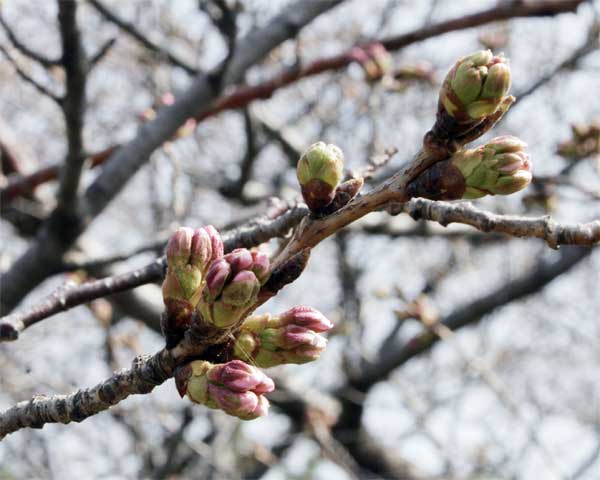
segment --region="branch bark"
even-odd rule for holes
[[[459,223],[469,225],[483,232],[503,233],[511,236],[529,238],[539,238],[545,240],[550,247],[556,249],[561,245],[570,245],[593,246],[600,243],[600,219],[588,223],[572,225],[558,224],[549,216],[534,218],[493,214],[478,208],[468,202],[453,203],[416,198],[402,205],[402,211],[408,214],[415,220],[422,219],[433,220],[444,226],[454,223]]]

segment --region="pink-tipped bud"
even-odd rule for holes
[[[212,260],[222,257],[224,254],[224,247],[223,242],[221,236],[215,227],[210,225],[204,227],[204,229],[207,233],[210,239],[211,243]]]
[[[238,248],[229,253],[224,256],[224,259],[230,264],[232,273],[239,272],[247,269],[253,264],[253,259],[250,251],[244,248]]]
[[[228,262],[223,258],[215,260],[211,263],[206,276],[206,285],[210,298],[214,299],[220,295],[225,284],[231,272],[231,268]]]
[[[194,231],[190,228],[184,227],[180,227],[176,231],[170,238],[166,248],[167,265],[174,267],[183,266],[189,263],[191,251],[192,239]]]
[[[252,258],[252,265],[250,269],[256,276],[262,285],[266,282],[269,277],[270,271],[270,264],[268,256],[265,253],[255,250],[251,252]]]
[[[213,365],[205,361],[199,360],[192,363],[176,371],[176,382],[179,392],[186,394],[193,402],[203,404],[211,408],[220,409],[231,415],[247,420],[256,418],[267,414],[269,405],[268,401],[263,395],[274,390],[274,382],[261,371],[237,359],[224,364]]]
[[[253,391],[254,393],[261,394],[268,393],[274,390],[274,382],[261,371],[240,360],[233,360],[227,363],[213,367],[208,374],[208,378],[211,383],[216,384],[235,392]]]
[[[221,238],[219,234],[214,227],[209,225],[195,230],[193,233],[191,251],[192,249],[191,263],[198,267],[205,274],[212,262],[217,259],[223,257],[223,246]]]
[[[253,272],[245,270],[236,274],[229,284],[223,289],[222,297],[222,301],[227,304],[239,307],[240,306],[248,305],[253,300],[255,300],[260,288],[260,283]]]
[[[316,332],[324,332],[330,330],[333,326],[332,322],[328,319],[319,311],[309,306],[296,306],[279,315],[279,319],[282,325],[296,325],[307,328]]]
[[[236,358],[251,360],[258,366],[266,368],[282,364],[291,363],[300,364],[316,360],[326,348],[327,340],[316,332],[324,332],[333,327],[332,323],[316,310],[305,306],[297,306],[276,317],[266,314],[250,316],[245,320],[235,342],[233,353]]]

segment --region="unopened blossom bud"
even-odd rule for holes
[[[440,91],[440,104],[447,114],[461,122],[472,120],[479,120],[496,112],[506,99],[511,82],[510,69],[506,59],[501,55],[495,56],[488,50],[483,50],[459,59],[447,75]]]
[[[171,237],[166,247],[167,271],[162,287],[163,299],[166,307],[166,311],[161,323],[169,347],[174,345],[190,324],[192,314],[201,297],[203,280],[211,262],[223,255],[223,245],[219,234],[212,225],[194,230],[184,227],[178,229]]]
[[[331,322],[316,310],[309,307],[299,306],[291,309],[278,316],[271,316],[270,314],[254,315],[245,320],[237,336],[234,346],[234,357],[252,361],[257,365],[266,368],[286,363],[301,364],[316,360],[325,349],[328,341],[317,332],[325,332],[333,326]]]
[[[231,272],[231,268],[228,262],[223,257],[212,262],[208,270],[206,277],[206,287],[207,297],[211,299],[216,299],[221,293],[227,279]]]
[[[260,281],[261,285],[265,283],[269,277],[270,271],[270,264],[268,256],[265,253],[255,250],[251,252],[252,258],[252,266],[250,267],[251,271],[255,274],[259,281]]]
[[[227,363],[214,365],[206,361],[197,360],[177,370],[175,376],[176,386],[181,396],[187,395],[193,402],[205,405],[210,408],[222,410],[228,414],[246,420],[250,420],[268,414],[269,402],[263,395],[274,390],[274,382],[261,371],[239,360],[234,360]]]
[[[524,189],[532,180],[530,156],[523,151],[527,144],[513,136],[501,136],[493,139],[485,145],[472,149],[464,149],[457,152],[448,160],[437,163],[424,172],[407,187],[410,197],[421,197],[437,200],[474,199],[489,195],[507,195]]]
[[[463,150],[456,153],[452,158],[452,164],[460,170],[466,181],[466,188],[463,198],[479,198],[489,194],[508,195],[524,189],[532,180],[530,157],[525,152],[526,143],[513,136],[502,136],[493,139],[485,145],[472,150]]]
[[[308,306],[296,306],[279,315],[279,323],[282,325],[295,325],[307,328],[316,332],[325,332],[329,330],[333,327],[333,323],[323,315],[320,311]]]
[[[191,228],[181,227],[171,237],[166,248],[167,266],[167,272],[162,287],[163,299],[168,311],[177,323],[185,322],[186,317],[190,316],[200,297],[202,278],[202,271],[193,263],[192,242],[194,232]]]
[[[205,322],[220,328],[228,327],[236,323],[256,301],[261,287],[261,279],[267,279],[269,268],[268,257],[252,253],[246,249],[236,249],[230,253],[212,262],[206,275],[206,282],[202,296],[198,306],[198,310]],[[259,273],[260,278],[256,275],[255,271]]]
[[[594,156],[600,154],[600,122],[593,122],[587,125],[585,124],[575,124],[571,126],[572,132],[572,138],[559,144],[557,151],[558,154],[570,160],[578,160],[590,156]]]
[[[222,257],[224,248],[221,237],[217,230],[211,225],[206,226],[195,230],[192,239],[192,263],[200,268],[204,276],[207,271],[212,261]]]
[[[325,207],[333,201],[335,195],[335,191],[343,176],[343,167],[344,159],[342,151],[335,145],[322,142],[317,142],[309,147],[300,158],[297,167],[297,177],[300,184],[303,196],[305,201],[311,210],[316,211]]]
[[[221,298],[224,303],[234,306],[242,306],[247,305],[252,298],[255,298],[260,288],[260,283],[253,272],[247,270],[243,270],[235,275],[229,284],[223,289]]]

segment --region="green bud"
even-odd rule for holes
[[[479,120],[493,114],[503,107],[511,82],[510,69],[503,55],[494,56],[488,51],[480,51],[458,60],[445,79],[440,92],[440,106],[446,113],[462,122],[467,121]]]
[[[297,177],[302,189],[302,193],[305,200],[311,210],[317,210],[323,208],[333,201],[335,190],[342,179],[344,159],[342,151],[336,146],[332,144],[327,145],[323,142],[317,142],[309,147],[301,157],[297,166]]]
[[[510,136],[501,136],[493,139],[485,145],[474,149],[467,149],[456,152],[451,159],[451,165],[459,170],[464,177],[465,185],[465,190],[462,198],[474,199],[490,194],[508,195],[523,189],[530,183],[532,178],[530,157],[524,151],[526,144],[518,138]]]

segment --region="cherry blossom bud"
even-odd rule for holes
[[[256,302],[262,283],[252,269],[256,269],[265,279],[265,267],[268,275],[268,260],[259,255],[254,255],[246,249],[236,249],[230,253],[212,262],[206,275],[206,284],[200,301],[198,305],[198,310],[203,320],[208,323],[219,328],[225,328],[233,325],[240,320],[243,316]],[[259,263],[254,262],[256,257]]]
[[[343,165],[344,159],[342,151],[336,146],[332,144],[327,145],[323,142],[317,142],[309,147],[301,157],[297,166],[297,177],[301,187],[304,199],[310,209],[316,211],[329,205],[333,200],[335,195],[335,191],[343,176]]]
[[[176,371],[175,378],[177,388],[181,396],[187,395],[193,402],[205,405],[210,408],[223,410],[228,414],[246,420],[250,420],[268,414],[269,402],[263,395],[274,390],[274,382],[262,372],[240,360],[234,360],[227,363],[214,365],[206,361],[197,360]]]
[[[251,360],[257,365],[265,368],[287,363],[300,364],[316,360],[325,349],[327,344],[327,340],[316,332],[326,332],[334,325],[316,310],[309,307],[299,306],[291,309],[278,316],[271,316],[270,314],[254,315],[245,320],[237,336],[234,346],[234,357],[242,359]]]
[[[459,59],[447,75],[440,91],[440,108],[444,109],[447,114],[459,121],[476,120],[482,119],[495,113],[507,99],[507,95],[511,82],[511,73],[506,59],[501,55],[495,56],[488,50],[483,50]]]
[[[474,199],[489,195],[507,195],[521,190],[528,186],[532,179],[530,156],[524,151],[526,144],[518,138],[510,136],[501,136],[493,139],[486,144],[476,148],[459,150],[448,160],[437,163],[424,172],[407,187],[410,197],[421,197],[437,200]]]

